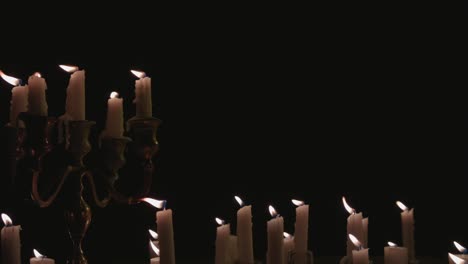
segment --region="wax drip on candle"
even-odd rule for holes
[[[358,250],[361,250],[362,248],[362,244],[354,235],[350,234],[349,233],[349,237],[351,241],[354,245],[354,246],[358,248]]]
[[[403,211],[408,211],[408,207],[401,202],[400,201],[396,201],[397,206]]]
[[[220,225],[220,226],[225,224],[225,221],[224,220],[217,217],[216,216],[215,220],[218,225]]]
[[[280,217],[280,216],[272,205],[269,205],[269,209],[270,215],[274,218]]]
[[[10,84],[14,86],[22,85],[22,80],[5,74],[4,72],[0,70],[0,77]]]
[[[150,229],[148,230],[151,236],[154,240],[158,240],[159,236],[158,233]]]
[[[12,219],[6,214],[2,213],[1,216],[2,219],[6,227],[7,226],[12,226],[13,222],[12,224]]]
[[[459,252],[463,254],[467,254],[468,252],[468,250],[460,244],[458,242],[454,241],[453,242],[453,243]]]
[[[390,241],[388,241],[387,244],[391,247],[397,247],[397,244]]]
[[[142,201],[146,202],[151,205],[159,209],[166,209],[166,200],[159,200],[151,198],[143,198],[139,200]]]
[[[141,79],[142,78],[146,77],[146,73],[142,71],[131,70],[129,71],[137,77]]]
[[[450,257],[455,264],[465,264],[466,262],[465,260],[451,253],[448,253]]]
[[[349,213],[350,214],[355,214],[356,212],[356,210],[350,206],[348,204],[345,197],[343,195],[342,200],[343,204],[345,208]]]
[[[157,256],[159,256],[160,252],[159,248],[155,245],[151,242],[153,241],[149,241],[150,246]]]
[[[241,208],[242,207],[244,206],[244,202],[243,201],[239,196],[234,196],[235,200],[237,201]]]
[[[293,199],[291,200],[293,204],[297,206],[301,206],[304,205],[304,201]]]

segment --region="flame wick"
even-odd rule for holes
[[[0,77],[10,84],[14,86],[17,86],[22,84],[22,81],[20,79],[7,75],[2,71],[0,69]]]
[[[450,257],[453,261],[456,264],[465,264],[466,262],[465,260],[451,253],[448,253]]]
[[[234,196],[235,200],[237,201],[241,208],[242,207],[244,206],[244,202],[242,200],[239,196]]]
[[[6,227],[7,226],[11,226],[13,223],[10,217],[6,214],[2,213],[1,216],[2,219]]]
[[[59,65],[59,67],[63,69],[63,70],[67,72],[72,73],[78,70],[79,68],[77,66],[63,65]]]
[[[142,78],[146,77],[146,73],[142,71],[131,70],[129,71],[137,77],[141,79]]]
[[[155,207],[159,209],[162,209],[162,207],[165,211],[166,207],[166,200],[158,200],[151,198],[144,198],[139,200],[142,201],[146,202]]]
[[[390,247],[395,247],[398,245],[390,241],[387,243]]]
[[[35,72],[33,75],[40,78],[43,76],[39,73],[41,72]]]
[[[345,208],[348,212],[350,214],[354,214],[356,213],[355,209],[350,206],[349,205],[347,202],[345,197],[343,195],[342,200],[343,204]]]
[[[468,253],[468,250],[460,244],[458,242],[454,241],[453,243],[457,249],[460,253],[464,254]]]
[[[158,240],[158,236],[159,237],[157,233],[157,232],[154,231],[150,229],[148,230],[151,236],[151,238],[152,236],[154,240]]]
[[[42,259],[46,257],[47,256],[45,256],[40,253],[35,249],[33,249],[33,252],[36,258],[42,258]]]
[[[286,232],[283,232],[284,239],[285,238],[292,238],[292,235]]]
[[[149,241],[150,245],[150,246],[154,252],[155,252],[158,257],[160,253],[160,252],[159,248],[155,246],[152,242],[153,241]]]
[[[304,202],[300,200],[293,199],[291,200],[293,204],[297,206],[300,206],[304,205]]]
[[[403,211],[408,211],[408,207],[401,202],[399,201],[396,202],[396,203],[399,208]]]
[[[112,93],[111,91],[110,98],[118,98],[119,96],[119,94],[117,92],[113,91]]]
[[[217,224],[221,226],[222,225],[224,225],[225,221],[224,220],[217,217],[216,216],[215,220],[217,223]]]
[[[269,209],[270,215],[274,218],[276,218],[280,216],[272,205],[269,205]]]
[[[354,245],[354,246],[358,248],[358,250],[361,250],[362,248],[362,244],[354,235],[350,234],[348,235],[350,236],[348,236],[351,241]]]

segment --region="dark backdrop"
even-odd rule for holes
[[[163,120],[159,133],[160,150],[151,193],[153,197],[166,199],[173,210],[177,260],[213,261],[216,224],[213,217],[225,218],[235,229],[235,214],[238,207],[233,198],[237,194],[253,207],[255,254],[261,260],[266,251],[266,222],[269,218],[267,206],[272,203],[285,218],[285,230],[293,233],[294,213],[290,198],[302,199],[310,204],[309,246],[317,256],[345,254],[346,213],[341,203],[344,194],[353,207],[370,217],[369,244],[372,255],[381,255],[388,240],[401,244],[399,209],[394,204],[398,199],[415,208],[417,255],[446,257],[447,251],[453,251],[452,239],[468,245],[468,237],[465,190],[467,183],[462,141],[453,140],[453,126],[445,122],[446,114],[439,110],[440,99],[426,94],[422,74],[432,58],[426,45],[420,41],[417,24],[399,21],[405,13],[398,7],[316,6],[312,8],[272,6],[256,7],[181,6],[168,8],[136,6],[122,12],[96,8],[82,9],[77,5],[71,15],[66,8],[55,19],[46,20],[40,12],[25,16],[26,27],[18,27],[16,17],[4,17],[0,69],[23,80],[37,70],[48,80],[47,96],[50,116],[63,115],[68,75],[58,68],[58,64],[77,65],[86,70],[86,114],[88,119],[97,121],[93,137],[104,127],[108,94],[117,90],[123,97],[126,120],[134,115],[134,78],[129,72],[130,68],[144,70],[153,79],[153,115]],[[155,210],[142,204],[130,207],[115,205],[105,209],[94,208],[94,218],[84,244],[89,259],[95,263],[111,263],[109,259],[147,259],[148,228],[155,228]],[[30,256],[33,247],[62,261],[70,246],[60,212],[56,208],[38,209],[26,198],[20,208],[12,208],[5,197],[1,208],[22,226],[23,255]],[[3,125],[8,119],[11,86],[0,80],[0,119]]]

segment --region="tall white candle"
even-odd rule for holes
[[[40,73],[37,72],[29,77],[28,82],[29,93],[28,98],[28,112],[34,115],[43,116],[48,116],[48,107],[46,99],[46,94],[45,92],[47,88],[46,82],[44,78],[42,78]]]
[[[30,264],[55,264],[55,260],[50,258],[48,258],[39,253],[38,251],[34,249],[34,253],[35,257],[31,258],[30,259]]]
[[[5,214],[1,214],[2,219],[5,225],[1,231],[1,249],[2,263],[15,264],[21,264],[20,238],[20,234],[21,226],[14,226],[10,217]]]
[[[161,211],[158,211],[156,215],[157,223],[157,231],[159,236],[160,254],[160,258],[161,264],[175,264],[175,260],[174,237],[173,232],[172,209],[165,209]]]
[[[135,81],[135,98],[134,102],[136,105],[136,116],[142,118],[152,117],[152,107],[151,82],[151,78],[147,77],[145,73],[143,72],[132,70],[131,72],[140,79]]]
[[[0,76],[6,81],[10,84],[16,86],[11,90],[12,94],[10,108],[10,120],[9,125],[14,127],[18,127],[18,125],[22,128],[22,122],[18,122],[17,118],[19,113],[28,111],[28,87],[20,85],[21,81],[18,79],[7,75],[0,70]]]
[[[229,255],[230,232],[230,224],[225,224],[223,220],[218,218],[215,219],[219,226],[218,225],[216,234],[215,251],[215,264],[223,264],[228,263]]]
[[[308,233],[309,211],[309,206],[302,201],[293,199],[292,203],[297,206],[296,211],[296,217],[294,237],[295,245],[295,249],[296,253],[304,256],[304,262],[305,264],[308,248]]]
[[[414,209],[410,209],[403,204],[402,202],[398,201],[396,203],[398,207],[402,210],[401,216],[402,230],[403,246],[407,248],[408,250],[408,254],[409,260],[410,262],[416,260],[415,255],[414,232]]]
[[[367,232],[364,231],[364,227],[367,227],[367,220],[364,221],[363,216],[362,218],[362,213],[356,213],[355,209],[349,206],[345,198],[346,197],[342,197],[343,204],[345,208],[350,214],[347,220],[347,255],[349,260],[353,260],[352,252],[355,247],[349,237],[350,234],[352,234],[360,241],[364,241],[367,245]]]
[[[254,263],[253,245],[252,230],[252,214],[250,205],[244,207],[244,203],[240,197],[235,196],[236,201],[238,202],[241,207],[237,212],[237,235],[238,247],[239,261],[241,264],[248,263]]]
[[[289,254],[290,252],[295,250],[296,247],[295,242],[295,237],[286,232],[283,233],[284,239],[284,254],[284,263],[289,263],[288,258],[289,258]]]
[[[104,136],[115,138],[123,137],[124,126],[123,117],[123,99],[118,98],[118,92],[112,92],[108,101],[107,115],[105,131],[104,132]]]
[[[385,247],[384,250],[384,264],[408,264],[408,252],[407,248],[403,247],[399,247],[395,244],[391,242],[388,242],[389,246]]]
[[[353,244],[356,249],[352,249],[352,263],[355,264],[369,264],[369,260],[368,249],[363,248],[361,243],[353,234],[349,234],[348,237],[349,239]]]
[[[160,264],[160,256],[159,258],[160,251],[157,245],[154,244],[153,241],[150,240],[150,247],[152,252],[155,256],[150,259],[150,263],[153,264]]]
[[[453,243],[459,252],[461,254],[453,254],[449,253],[449,257],[448,258],[449,264],[458,264],[454,262],[457,260],[461,259],[468,263],[468,250],[460,244],[458,242],[454,241]]]
[[[279,216],[275,209],[270,205],[269,208],[270,213],[273,218],[267,222],[268,247],[267,258],[267,264],[283,264],[284,258],[284,242],[283,238],[284,226],[284,222],[283,217]]]
[[[61,68],[68,72],[72,73],[69,82],[67,90],[66,105],[66,113],[71,120],[85,120],[85,70],[78,70],[78,67],[74,66],[60,65]]]

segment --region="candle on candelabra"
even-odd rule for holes
[[[252,218],[251,205],[246,206],[240,197],[235,196],[236,201],[238,202],[241,207],[237,212],[237,239],[239,262],[242,263],[254,263],[253,245],[252,230]]]
[[[150,240],[153,245],[157,247],[159,247],[158,235],[157,232],[153,231],[154,230],[149,229],[149,232],[152,239]],[[160,255],[156,255],[154,250],[150,249],[150,257],[156,257]]]
[[[449,257],[449,263],[460,264],[467,264],[468,262],[468,261],[462,258],[457,255],[453,255],[455,254],[448,253]]]
[[[160,264],[160,259],[159,254],[160,256],[160,251],[158,247],[150,240],[150,242],[149,240],[151,250],[155,256],[150,259],[150,263],[153,264]]]
[[[167,201],[162,200],[158,200],[150,198],[144,198],[141,200],[150,204],[155,207],[163,210],[156,213],[157,228],[157,232],[159,237],[159,242],[160,258],[161,264],[175,264],[175,257],[174,242],[173,231],[172,210],[166,208]]]
[[[357,250],[353,249],[352,252],[352,263],[355,264],[369,264],[369,261],[368,248],[363,248],[363,244],[352,234],[349,234],[348,237],[356,248],[357,248]]]
[[[66,114],[69,120],[85,120],[85,70],[79,70],[79,68],[75,66],[59,65],[62,69],[70,73],[72,73],[70,77],[68,86],[67,90],[66,103]]]
[[[294,237],[295,247],[295,251],[298,256],[300,255],[302,261],[296,260],[300,263],[306,263],[307,258],[308,244],[308,232],[309,210],[309,206],[302,201],[294,199],[292,199],[292,203],[297,206],[296,211],[296,217]]]
[[[19,113],[28,111],[28,86],[20,86],[21,80],[7,75],[0,71],[0,76],[7,82],[15,86],[11,91],[12,95],[11,99],[10,112],[10,120],[9,125],[15,127],[23,127],[24,125],[17,120]]]
[[[13,222],[9,216],[5,214],[1,214],[1,217],[5,225],[1,231],[1,251],[2,263],[15,264],[21,264],[20,239],[20,235],[19,233],[22,227],[18,226],[13,226]]]
[[[29,77],[28,82],[29,93],[28,98],[28,112],[34,115],[43,116],[48,116],[48,107],[46,99],[46,94],[45,92],[47,88],[46,81],[38,71]]]
[[[48,258],[39,253],[35,248],[33,251],[35,257],[31,258],[30,259],[30,264],[55,264],[55,260],[54,259]]]
[[[267,228],[268,243],[267,260],[267,264],[282,264],[284,260],[284,242],[283,238],[284,226],[284,222],[283,217],[280,216],[271,204],[269,207],[269,212],[273,218],[267,222]]]
[[[135,97],[134,102],[136,105],[136,117],[143,118],[152,117],[152,107],[151,82],[151,78],[147,77],[145,73],[140,71],[131,70],[132,73],[140,79],[135,81]]]
[[[460,244],[458,242],[454,241],[453,243],[455,247],[456,247],[460,254],[451,254],[468,262],[468,250]],[[449,258],[448,257],[449,263],[450,264],[455,264],[454,260],[450,256],[451,255],[449,252]]]
[[[224,220],[223,220],[219,218],[215,218],[215,220],[219,226],[217,228],[215,246],[215,264],[223,264],[228,263],[229,259],[230,228],[230,224],[225,224]]]
[[[403,246],[407,248],[408,250],[408,257],[410,262],[412,262],[416,259],[415,256],[414,232],[414,208],[410,209],[400,201],[397,201],[396,203],[398,207],[402,210],[401,216],[402,230]]]
[[[350,215],[347,220],[347,254],[348,260],[352,260],[352,252],[355,247],[353,243],[350,239],[350,234],[353,234],[359,241],[363,241],[362,245],[367,245],[367,229],[368,223],[367,218],[363,219],[362,213],[356,213],[356,210],[350,206],[348,204],[345,198],[346,197],[342,197],[342,201],[345,208]]]
[[[103,135],[107,137],[118,138],[123,136],[123,130],[124,132],[123,125],[123,98],[118,98],[119,94],[116,92],[111,92],[108,102],[106,125]]]
[[[391,242],[388,242],[388,246],[384,248],[384,264],[408,264],[408,252],[407,248],[403,247],[398,247],[395,243]]]
[[[295,241],[295,237],[286,232],[283,232],[284,240],[284,259],[284,263],[289,263],[288,261],[289,253],[294,250],[295,250],[296,246]]]

